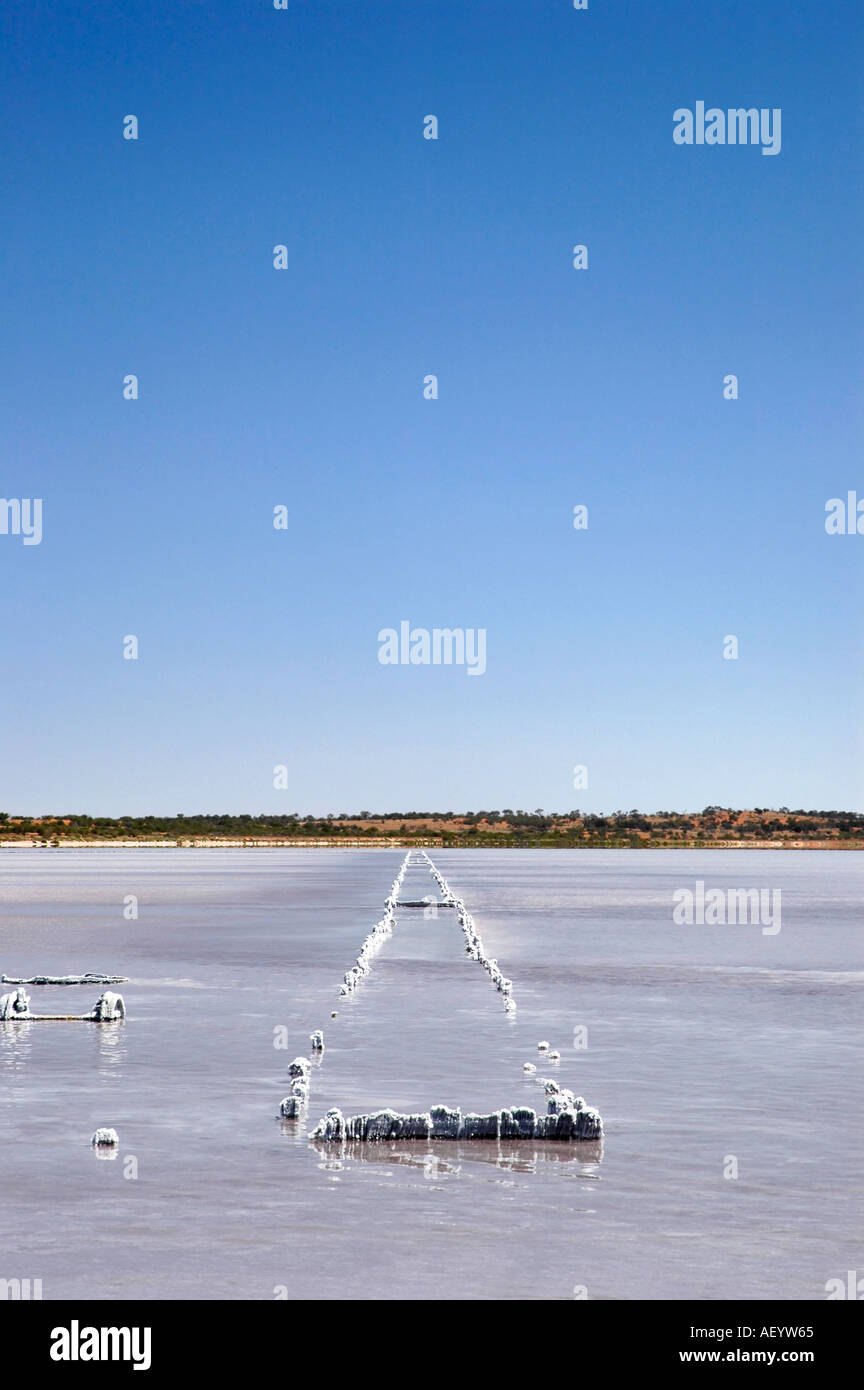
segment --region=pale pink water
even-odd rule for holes
[[[864,1266],[861,1242],[861,1006],[864,959],[859,923],[864,861],[854,852],[433,851],[431,855],[472,911],[487,948],[513,980],[519,1011],[509,1018],[483,970],[468,960],[453,913],[406,911],[354,998],[339,1002],[335,989],[376,918],[403,856],[400,851],[39,850],[0,853],[0,968],[6,975],[98,971],[128,974],[126,1025],[0,1024],[1,1182],[5,1233],[0,1278],[42,1278],[45,1298],[274,1298],[274,1290],[328,1298],[571,1298],[579,1285],[593,1298],[825,1298],[825,1281]],[[521,1071],[543,1037],[563,1053],[554,1074],[601,1110],[607,1127],[602,1154],[580,1146],[475,1144],[323,1153],[276,1117],[289,1063],[317,1026],[325,1030],[327,1052],[313,1071],[309,1126],[332,1104],[351,1114],[381,1107],[420,1111],[440,1102],[481,1110],[542,1100],[539,1086]],[[720,887],[772,886],[783,889],[783,931],[771,938],[755,926],[675,927],[671,893],[698,880]],[[93,1005],[97,988],[30,988],[41,1011],[71,1012]],[[119,1130],[119,1157],[101,1161],[88,1146],[100,1124]],[[410,869],[401,896],[415,899],[435,890],[427,870]],[[122,917],[127,894],[140,899],[137,921]],[[588,1028],[587,1050],[571,1046],[576,1026]],[[723,1178],[730,1156],[738,1160],[738,1180]],[[273,1046],[286,1028],[288,1051]]]

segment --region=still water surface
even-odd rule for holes
[[[510,1017],[484,971],[468,959],[454,913],[405,910],[355,996],[339,1001],[338,984],[377,917],[404,853],[386,850],[3,850],[0,859],[0,971],[12,975],[100,972],[128,975],[126,1024],[0,1023],[0,1172],[6,1252],[0,1278],[42,1278],[44,1298],[273,1298],[276,1289],[293,1298],[569,1299],[582,1287],[590,1298],[823,1299],[826,1280],[864,1267],[862,1240],[862,855],[814,851],[433,851],[431,856],[472,912],[486,948],[513,982],[519,1011]],[[527,1060],[584,1096],[605,1117],[604,1145],[441,1143],[324,1150],[305,1137],[325,1109],[423,1111],[439,1102],[482,1111],[519,1103],[542,1108],[541,1087],[521,1070]],[[709,887],[780,887],[783,930],[771,937],[755,926],[675,926],[671,895],[700,879]],[[290,1061],[321,1026],[327,1049],[313,1070],[308,1126],[277,1119]],[[39,1012],[84,1012],[99,988],[29,988]],[[118,1129],[118,1158],[101,1160],[88,1145],[98,1126]],[[437,891],[427,869],[410,868],[400,896],[412,900]],[[557,1067],[537,1058],[540,1038],[563,1054]],[[138,919],[122,915],[127,894],[138,897]],[[576,1029],[587,1029],[587,1048],[572,1045]]]

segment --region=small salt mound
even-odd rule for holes
[[[103,1022],[126,1018],[125,1004],[122,995],[106,991],[99,997],[89,1016],[89,1020]]]
[[[91,1146],[95,1147],[106,1146],[115,1146],[119,1144],[119,1138],[116,1131],[112,1128],[98,1128],[91,1138]]]
[[[6,1021],[18,1018],[25,1019],[31,1016],[30,1011],[30,998],[21,987],[0,997],[0,1020]]]

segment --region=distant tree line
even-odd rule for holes
[[[536,845],[669,845],[721,841],[864,841],[864,814],[848,811],[777,808],[736,809],[711,804],[698,813],[619,811],[608,814],[512,809],[463,812],[411,811],[343,813],[320,816],[298,813],[278,814],[182,813],[166,816],[93,817],[83,813],[31,816],[0,811],[0,840],[37,839],[47,843],[78,840],[147,839],[151,840],[340,838],[387,837],[420,841],[433,836],[443,844]]]

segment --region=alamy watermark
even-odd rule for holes
[[[63,1362],[92,1361],[118,1361],[131,1362],[134,1371],[150,1369],[151,1363],[151,1327],[81,1326],[77,1319],[72,1319],[70,1326],[59,1326],[52,1329],[49,1356],[54,1361]]]
[[[781,889],[755,888],[709,889],[706,893],[704,881],[696,881],[695,890],[680,888],[673,893],[673,920],[676,925],[761,925],[763,935],[770,936],[778,934],[781,929]]]
[[[857,1270],[847,1270],[845,1278],[836,1277],[828,1279],[824,1285],[828,1301],[845,1300],[864,1301],[864,1277],[859,1278]]]
[[[466,667],[468,675],[480,676],[486,672],[486,629],[437,628],[430,630],[423,628],[412,628],[409,621],[402,620],[398,629],[390,628],[381,629],[378,634],[378,662],[383,665],[458,665]]]
[[[832,498],[825,502],[825,530],[828,535],[864,534],[864,498],[859,500],[855,491],[848,491],[846,498]]]
[[[705,101],[696,101],[695,109],[677,108],[673,115],[673,139],[677,145],[761,145],[762,155],[775,155],[780,153],[782,145],[782,108],[731,108],[726,110],[714,107],[706,109]]]
[[[42,1278],[0,1278],[0,1300],[24,1301],[41,1300],[43,1296],[42,1289],[43,1283]]]
[[[42,539],[42,514],[43,502],[41,498],[32,499],[28,498],[0,498],[0,535],[10,535],[21,536],[24,545],[39,545]]]

